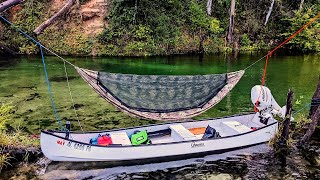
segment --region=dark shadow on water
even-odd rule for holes
[[[6,68],[9,67],[14,66],[19,63],[20,60],[16,57],[6,56],[1,56],[0,54],[0,68],[1,66],[0,71],[2,68]]]

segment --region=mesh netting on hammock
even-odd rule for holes
[[[225,74],[200,75],[190,76],[177,76],[155,75],[142,75],[120,74],[101,72],[94,71],[80,68],[76,68],[78,72],[84,80],[88,82],[93,89],[102,97],[122,111],[141,118],[160,120],[179,120],[193,117],[204,112],[222,100],[237,83],[244,74],[244,70]]]

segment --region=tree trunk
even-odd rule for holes
[[[206,5],[207,9],[207,13],[210,17],[211,16],[212,10],[212,0],[208,0],[207,3],[207,7]]]
[[[14,56],[16,56],[18,53],[9,48],[4,45],[0,44],[0,51],[2,51],[7,54]]]
[[[198,53],[199,51],[199,54],[204,54],[204,50],[203,43],[205,39],[205,35],[201,35],[199,36],[200,40],[199,47]]]
[[[283,123],[283,129],[281,135],[282,141],[283,139],[283,144],[286,144],[289,136],[289,129],[291,117],[292,111],[292,103],[293,97],[293,93],[289,88],[289,91],[287,97],[286,108],[286,112],[285,116],[286,118],[284,122]]]
[[[22,3],[24,0],[9,0],[5,1],[1,3],[0,4],[0,12],[2,12],[9,8],[18,4]]]
[[[135,0],[135,4],[134,11],[133,23],[136,24],[136,16],[138,9],[138,0]]]
[[[227,39],[228,39],[228,43],[232,43],[233,39],[234,22],[235,6],[235,0],[231,0],[230,15],[229,27]]]
[[[276,155],[281,163],[281,167],[285,167],[286,165],[286,157],[288,153],[288,148],[287,143],[289,136],[290,121],[291,119],[292,107],[293,93],[289,88],[288,96],[287,94],[286,110],[285,119],[282,125],[283,129],[282,127],[281,137],[278,139],[276,149],[277,147]]]
[[[315,100],[320,98],[320,75],[319,77],[318,84],[315,92],[312,98],[313,99]],[[317,106],[312,102],[309,112],[309,118],[311,118],[315,113],[319,106],[319,105]]]
[[[34,30],[34,32],[37,36],[38,35],[44,31],[42,30],[44,30],[56,21],[60,16],[64,14],[72,7],[75,2],[75,0],[68,0],[66,4],[55,14],[49,19],[44,22]]]
[[[310,141],[309,140],[314,132],[317,125],[320,120],[320,105],[318,104],[320,100],[320,79],[319,79],[317,87],[315,92],[313,96],[311,105],[312,105],[310,109],[309,116],[310,116],[312,121],[311,122],[309,126],[307,131],[299,143],[299,145],[302,145],[308,141]]]
[[[304,1],[305,0],[301,0],[299,8],[299,11],[301,11],[303,7]]]
[[[264,25],[266,25],[268,21],[270,16],[273,9],[274,4],[275,0],[272,0],[271,4],[268,11]]]
[[[302,145],[308,141],[309,141],[309,140],[313,134],[319,121],[320,117],[320,108],[318,107],[317,111],[315,113],[311,118],[312,121],[307,131],[299,143],[299,145]]]

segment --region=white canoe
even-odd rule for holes
[[[76,162],[99,161],[117,162],[149,160],[153,159],[159,161],[165,161],[184,158],[203,156],[209,154],[217,154],[248,147],[267,142],[276,133],[278,125],[277,121],[270,118],[267,125],[260,123],[258,112],[257,114],[250,114],[238,115],[220,118],[191,121],[177,122],[151,125],[131,128],[106,131],[86,132],[71,132],[69,139],[65,138],[65,132],[43,130],[41,133],[41,149],[45,156],[51,160],[56,161],[69,161]],[[120,144],[105,146],[91,145],[89,142],[91,138],[96,137],[100,134],[125,134],[129,135],[138,130],[146,130],[149,134],[158,131],[171,129],[171,134],[156,137],[150,136],[152,144],[147,145],[133,146],[129,144]],[[191,128],[206,127],[210,124],[222,137],[210,139],[202,139],[202,135],[191,135],[185,132]],[[258,128],[253,131],[252,127]]]

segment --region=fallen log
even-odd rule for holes
[[[41,25],[37,27],[34,31],[35,34],[38,35],[43,32],[46,28],[53,24],[59,17],[66,13],[67,13],[68,10],[75,4],[75,0],[68,0],[66,4],[55,14],[50,18],[42,23]]]
[[[21,3],[25,1],[23,0],[8,0],[6,1],[5,1],[1,3],[0,4],[0,13],[11,7]]]

